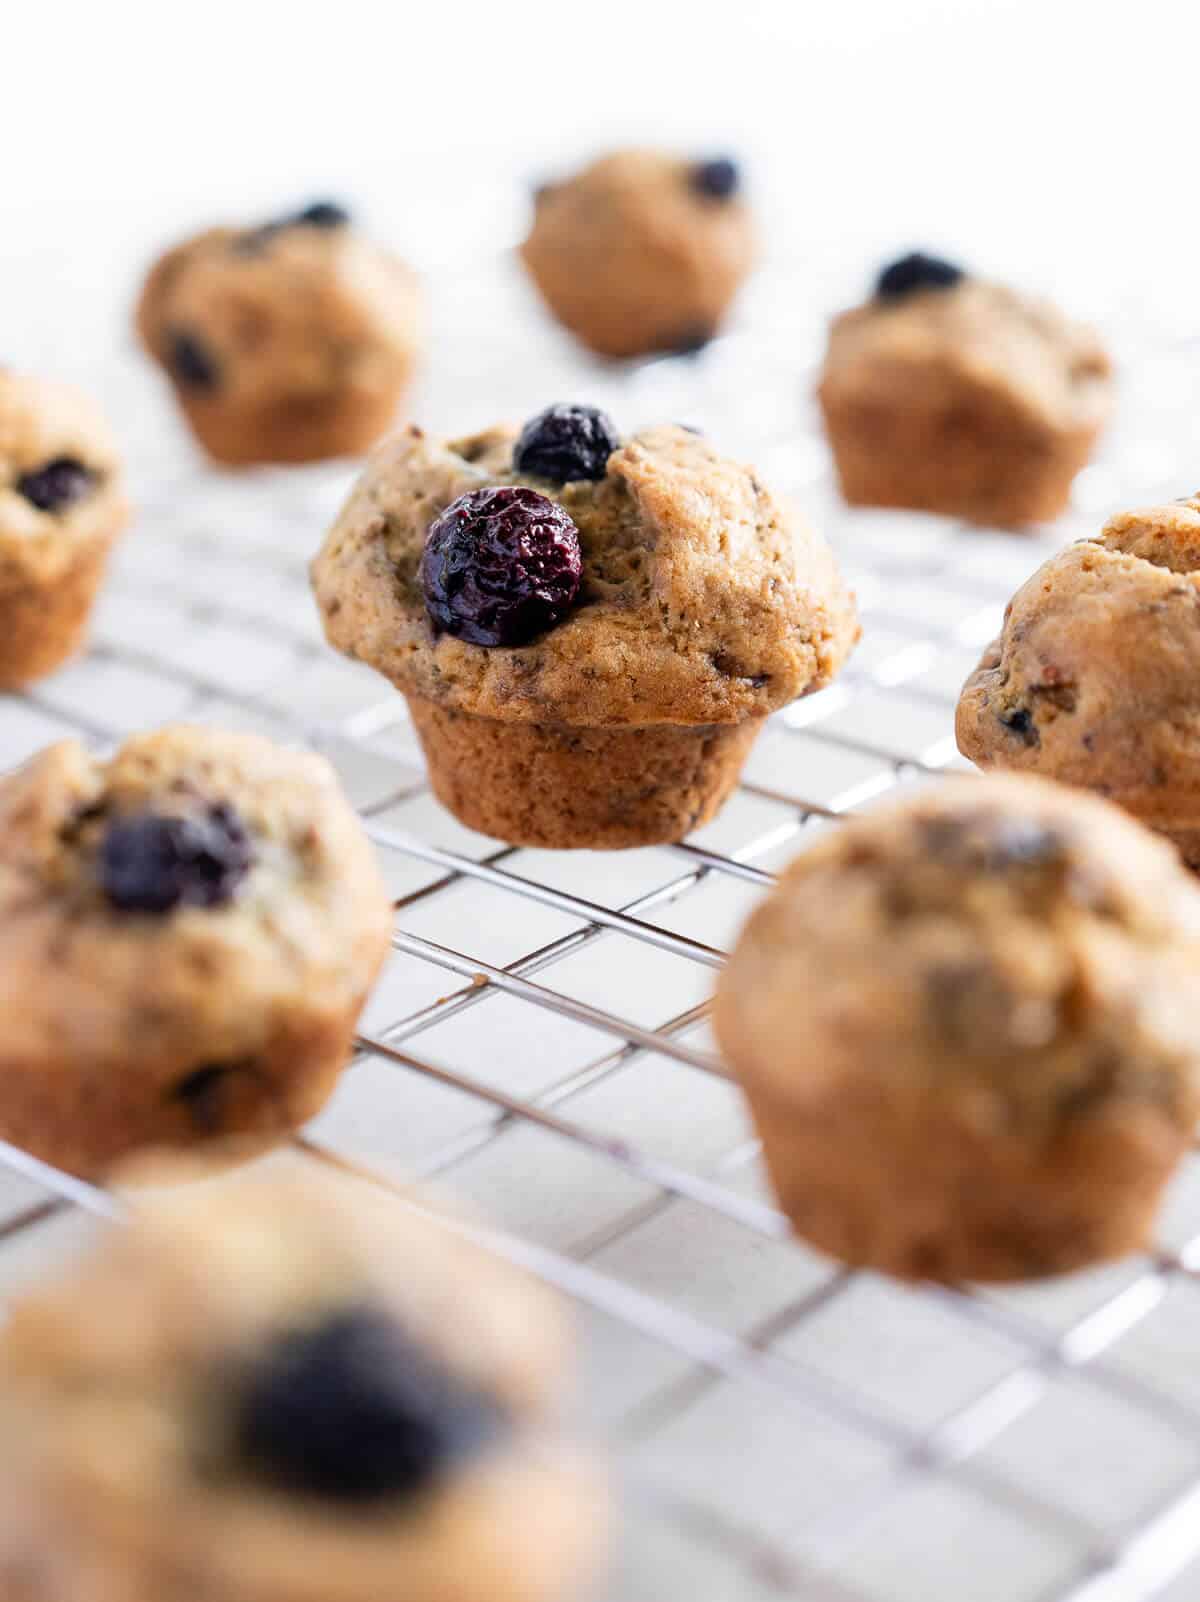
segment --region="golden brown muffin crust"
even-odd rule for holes
[[[405,692],[450,708],[498,720],[597,727],[725,724],[760,716],[830,681],[858,636],[854,604],[823,541],[777,502],[750,469],[722,457],[708,441],[679,427],[663,426],[636,434],[610,456],[604,479],[558,485],[512,472],[513,429],[498,429],[443,445],[412,428],[380,446],[313,564],[313,583],[328,638],[337,648],[372,665]],[[563,504],[579,528],[584,565],[581,602],[562,623],[525,647],[486,649],[432,632],[417,579],[428,524],[453,500],[471,489],[498,483],[525,483]]]

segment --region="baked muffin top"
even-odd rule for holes
[[[53,577],[72,560],[80,545],[109,538],[128,512],[120,464],[112,434],[103,416],[88,398],[69,386],[0,368],[0,583],[28,578],[44,581]]]
[[[1033,778],[963,776],[839,825],[795,861],[750,920],[722,979],[717,1010],[720,1035],[743,1067],[749,1062],[761,1092],[792,1104],[861,1072],[875,1073],[895,1094],[953,1096],[974,1129],[1039,1141],[1072,1119],[1120,1106],[1188,1129],[1200,1108],[1200,893],[1170,848],[1105,801]],[[820,1040],[820,1051],[782,1049],[802,1019],[806,1040]]]
[[[144,347],[166,370],[179,389],[197,399],[219,395],[226,403],[252,405],[284,394],[313,396],[339,389],[388,390],[410,369],[423,320],[421,295],[416,276],[400,259],[358,233],[341,207],[324,202],[289,216],[251,228],[213,227],[173,247],[150,269],[136,309],[137,328]]]
[[[390,907],[370,845],[325,759],[251,735],[178,725],[131,738],[108,760],[97,759],[74,740],[52,746],[0,783],[0,996],[6,1055],[21,1063],[70,1055],[74,1038],[88,1060],[111,1058],[115,1069],[157,1072],[200,1049],[214,1062],[251,1056],[271,1037],[286,1009],[350,1007],[383,957],[390,928]]]
[[[608,436],[612,424],[590,408],[561,408],[539,415],[521,433],[502,427],[443,443],[412,427],[380,445],[312,565],[313,584],[328,638],[340,650],[373,666],[403,690],[453,708],[498,719],[596,726],[730,723],[769,712],[831,680],[859,635],[854,605],[824,541],[772,496],[750,468],[723,457],[706,438],[680,426],[652,427],[618,443],[614,432],[599,445],[589,432],[582,477],[562,478],[575,468],[538,446],[561,413],[585,413]],[[577,589],[544,631],[519,645],[480,645],[433,624],[422,568],[429,530],[460,497],[491,487],[531,492],[558,536],[563,511],[577,532]]]
[[[919,371],[925,381],[938,374],[948,383],[969,384],[1001,397],[1040,424],[1055,429],[1097,425],[1110,408],[1111,362],[1096,332],[1068,318],[1048,300],[965,274],[935,259],[917,256],[903,259],[884,272],[877,293],[863,304],[842,313],[832,322],[822,384],[865,401],[903,396]],[[918,264],[908,275],[896,272],[910,262]],[[894,274],[895,289],[888,290],[889,274]],[[932,269],[949,269],[938,276]]]

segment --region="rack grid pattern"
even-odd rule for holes
[[[1063,527],[1042,538],[963,529],[925,517],[851,512],[837,504],[804,380],[769,337],[785,284],[780,274],[749,303],[741,326],[696,361],[658,361],[617,375],[554,345],[543,371],[510,376],[515,352],[544,336],[479,292],[475,325],[456,308],[457,346],[421,415],[453,421],[455,385],[472,369],[500,415],[570,393],[608,403],[623,423],[681,415],[756,457],[828,532],[859,592],[865,640],[842,680],[773,719],[723,817],[680,846],[607,856],[519,850],[466,832],[432,802],[401,696],[323,646],[302,568],[350,481],[344,467],[223,477],[187,456],[151,380],[122,352],[103,356],[103,391],[127,418],[140,514],[116,561],[87,656],[23,696],[0,700],[0,766],[68,734],[103,748],[134,728],[180,718],[256,728],[320,748],[338,767],[380,853],[397,908],[392,957],[364,1018],[355,1061],[332,1102],[282,1159],[348,1165],[397,1192],[421,1179],[492,1223],[477,1230],[490,1245],[554,1283],[577,1302],[585,1347],[584,1415],[615,1453],[625,1513],[610,1602],[657,1602],[689,1590],[707,1602],[778,1596],[837,1602],[1189,1602],[1200,1589],[1200,1162],[1189,1165],[1172,1195],[1153,1254],[1049,1285],[1006,1290],[908,1289],[836,1267],[792,1240],[765,1187],[751,1128],[706,1027],[707,1000],[724,950],[775,870],[846,813],[960,766],[951,731],[955,694],[1014,586],[1056,545],[1122,504],[1188,491],[1188,457],[1200,440],[1190,342],[1146,327],[1123,335],[1125,408]],[[9,1295],[115,1205],[109,1195],[0,1147],[0,1296]],[[482,328],[510,331],[481,346]]]

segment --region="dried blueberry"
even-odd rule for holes
[[[290,1491],[352,1504],[414,1494],[436,1482],[457,1463],[488,1444],[503,1428],[501,1407],[454,1378],[409,1339],[390,1317],[366,1305],[335,1312],[316,1327],[284,1333],[245,1379],[237,1412],[237,1446],[243,1458],[267,1481]]]
[[[664,345],[672,354],[684,356],[697,355],[709,345],[714,337],[715,331],[711,325],[701,324],[694,324],[672,334],[664,341]]]
[[[999,714],[999,722],[1011,732],[1021,738],[1026,744],[1033,745],[1040,743],[1039,733],[1031,713],[1026,707],[1017,707],[1006,713]]]
[[[168,816],[147,812],[116,819],[107,828],[100,851],[99,870],[101,886],[109,902],[119,910],[163,914],[181,904],[210,907],[228,902],[254,861],[253,849],[241,820],[230,806],[222,803],[197,816]]]
[[[348,210],[339,204],[328,200],[323,200],[311,204],[298,212],[292,220],[295,224],[323,229],[333,229],[348,225],[351,219]]]
[[[728,199],[738,190],[741,181],[739,170],[735,162],[723,157],[704,161],[692,167],[689,177],[690,184],[696,192],[709,198],[720,200]]]
[[[20,476],[16,482],[16,491],[39,510],[55,514],[85,497],[95,485],[95,474],[75,457],[61,456],[52,459],[39,468]]]
[[[559,404],[548,407],[525,424],[515,446],[513,459],[515,471],[542,476],[558,484],[578,480],[598,480],[604,477],[609,456],[620,445],[619,437],[610,417],[600,409],[582,405]]]
[[[916,251],[893,262],[880,273],[876,286],[876,295],[882,299],[898,299],[918,290],[951,288],[965,276],[961,268],[945,260]]]
[[[232,242],[233,249],[240,255],[258,255],[281,233],[291,228],[304,226],[333,231],[350,223],[350,213],[338,203],[326,200],[313,203],[299,211],[275,218],[237,235]]]
[[[518,485],[472,490],[451,503],[429,527],[419,573],[428,613],[435,628],[482,646],[519,646],[560,622],[576,598],[582,575],[582,558],[577,527],[562,506],[533,490]]]
[[[190,1070],[165,1091],[165,1099],[183,1111],[196,1133],[209,1137],[222,1133],[245,1109],[248,1097],[260,1098],[265,1083],[254,1059],[242,1059],[224,1063],[205,1064]]]
[[[218,365],[205,343],[189,330],[177,328],[169,332],[167,362],[173,376],[181,385],[196,389],[215,388],[219,377]]]

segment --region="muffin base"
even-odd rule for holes
[[[849,504],[931,512],[983,524],[1018,527],[1053,520],[1067,508],[1073,480],[1089,459],[1100,429],[1091,425],[1052,436],[992,418],[955,411],[939,415],[823,398],[822,406],[843,497]]]
[[[600,284],[585,282],[580,262],[531,238],[521,248],[522,261],[549,312],[575,339],[599,356],[620,360],[663,353],[690,354],[701,349],[716,336],[728,313],[744,274],[738,270],[703,279],[685,265],[663,278],[661,264],[652,279],[630,282],[619,272],[608,271]]]
[[[364,455],[396,423],[404,386],[398,385],[385,392],[359,393],[333,392],[310,396],[279,397],[272,405],[238,406],[222,398],[220,392],[199,396],[176,389],[177,399],[196,438],[211,458],[227,466],[291,464]]]
[[[490,1462],[460,1476],[406,1519],[377,1514],[364,1520],[297,1499],[295,1506],[234,1479],[222,1494],[205,1483],[189,1497],[174,1487],[146,1488],[116,1474],[89,1473],[89,1460],[53,1460],[30,1476],[22,1459],[20,1476],[0,1464],[0,1574],[5,1602],[84,1602],[134,1602],[162,1596],[162,1575],[188,1574],[193,1596],[219,1597],[224,1602],[367,1602],[403,1595],[407,1602],[556,1602],[601,1566],[608,1521],[607,1486],[589,1461],[555,1438],[538,1436],[529,1448],[494,1453]],[[23,1575],[53,1576],[52,1594],[34,1580],[23,1590]],[[537,1508],[537,1529],[529,1527],[529,1508]]]
[[[63,1170],[87,1178],[102,1178],[119,1160],[140,1152],[194,1147],[208,1142],[223,1142],[239,1161],[267,1148],[315,1116],[331,1094],[349,1057],[362,997],[346,1010],[315,1021],[311,1015],[279,1028],[258,1051],[234,1063],[204,1062],[201,1045],[193,1062],[135,1062],[124,1068],[110,1058],[30,1061],[0,1055],[0,1138]]]
[[[435,796],[468,827],[511,844],[553,848],[621,849],[677,841],[716,815],[731,792],[764,720],[758,717],[730,725],[589,728],[500,721],[446,708],[425,698],[408,697],[410,711],[423,747]]]
[[[1186,1135],[1146,1105],[1131,1100],[1089,1117],[1081,1115],[1041,1144],[998,1129],[981,1129],[938,1096],[886,1096],[877,1080],[855,1092],[845,1088],[807,1110],[753,1090],[747,1091],[774,1190],[798,1235],[841,1261],[911,1280],[1003,1282],[1059,1274],[1120,1257],[1146,1247],[1162,1190],[1191,1143]]]
[[[55,671],[82,647],[95,597],[104,575],[109,553],[118,530],[107,537],[89,542],[63,571],[44,581],[20,578],[11,583],[0,582],[0,690],[17,689]]]

